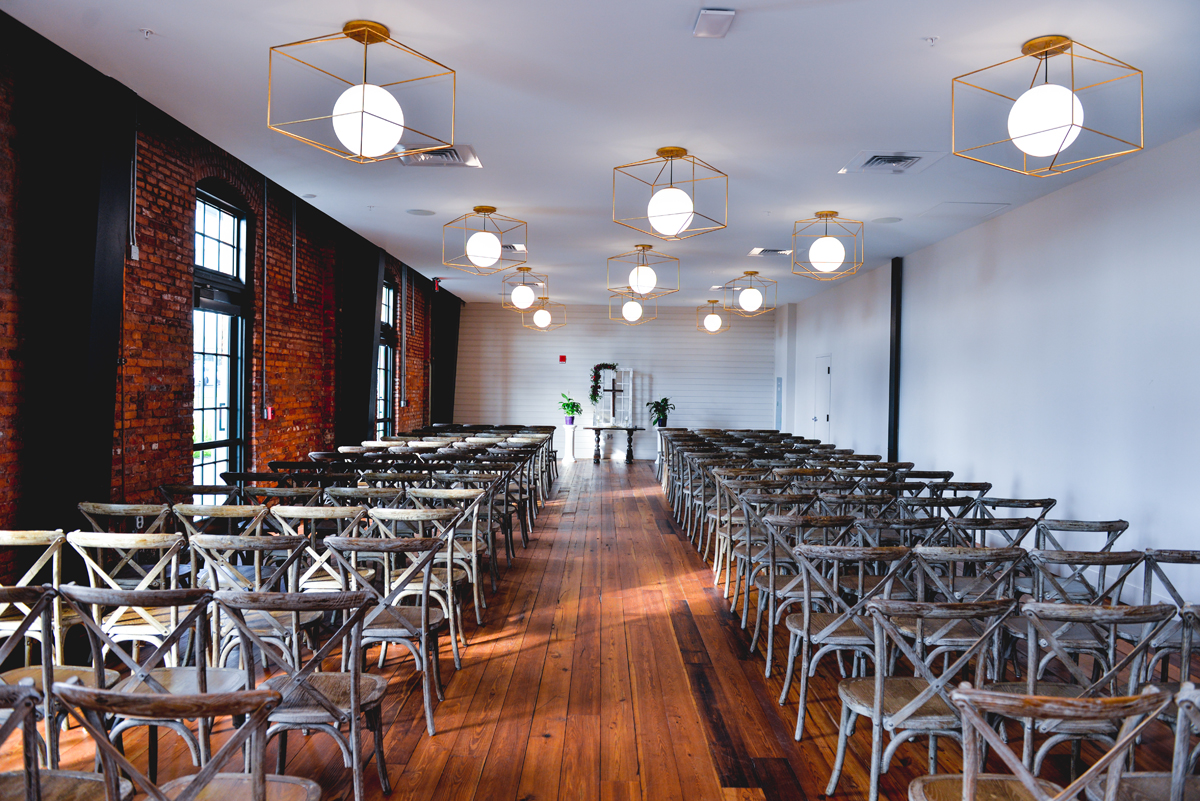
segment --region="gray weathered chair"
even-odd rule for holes
[[[286,798],[290,801],[320,801],[320,786],[307,779],[266,774],[264,749],[266,738],[263,732],[270,713],[280,704],[280,693],[268,690],[172,696],[153,693],[130,693],[84,688],[61,683],[54,686],[54,692],[73,708],[72,714],[94,740],[104,773],[94,777],[108,801],[117,801],[124,796],[124,774],[130,776],[139,789],[156,801],[204,801],[209,798],[224,801],[263,801]],[[204,719],[228,715],[245,717],[245,721],[235,729],[218,752],[194,775],[177,778],[158,786],[154,780],[142,774],[111,740],[103,722],[106,715],[164,722],[191,718]],[[242,755],[244,747],[249,756],[250,772],[222,773],[218,770],[231,760]]]

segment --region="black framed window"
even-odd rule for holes
[[[376,375],[376,438],[393,434],[395,430],[395,406],[396,320],[397,286],[389,282],[384,282],[381,307],[380,340],[377,352]]]
[[[250,305],[245,283],[245,247],[247,223],[245,212],[198,189],[196,211],[193,328],[194,393],[193,400],[193,482],[197,484],[221,484],[220,473],[240,470],[244,460],[244,394],[245,320]]]

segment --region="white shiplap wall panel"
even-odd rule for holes
[[[649,428],[647,402],[667,395],[678,408],[669,417],[670,426],[773,428],[774,419],[774,312],[749,319],[735,318],[731,331],[715,336],[697,332],[694,308],[660,308],[658,319],[636,327],[609,321],[607,306],[570,307],[567,326],[548,334],[522,328],[518,315],[495,304],[468,304],[461,315],[454,420],[460,423],[559,425],[555,443],[562,452],[562,415],[557,406],[563,391],[582,403],[585,409],[576,424],[591,425],[592,411],[588,398],[590,368],[598,362],[612,362],[634,370],[634,423]],[[648,431],[635,437],[635,459],[654,459],[655,437]],[[576,454],[580,459],[591,455],[591,432],[579,430],[576,435]],[[617,451],[623,453],[624,442],[614,442]],[[560,354],[568,357],[565,364],[558,363]]]

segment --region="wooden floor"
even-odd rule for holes
[[[795,689],[786,707],[778,706],[781,669],[765,680],[763,655],[748,655],[748,639],[713,584],[713,574],[673,521],[650,464],[581,463],[565,466],[527,548],[502,576],[501,590],[487,600],[486,625],[478,630],[470,620],[462,670],[455,672],[447,652],[442,659],[447,695],[436,711],[437,736],[427,737],[411,661],[394,654],[385,667],[393,686],[384,710],[388,768],[398,799],[614,799],[822,799],[837,741],[839,707],[832,661],[811,687],[810,722],[802,744],[791,740],[796,714]],[[349,796],[349,777],[332,742],[318,734],[291,738],[287,773],[319,780],[329,801]],[[870,725],[859,725],[835,799],[866,799]],[[881,786],[883,798],[905,798],[909,779],[925,772],[925,745],[903,747]],[[177,738],[161,734],[162,776],[194,772]],[[92,748],[74,729],[64,739],[64,767],[90,768]],[[136,765],[145,764],[145,737],[140,733],[127,738],[127,750]],[[382,798],[373,765],[366,770],[367,799]],[[944,748],[943,769],[958,770],[958,746]],[[9,748],[2,763],[15,767]]]

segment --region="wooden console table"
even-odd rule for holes
[[[637,431],[646,430],[642,427],[595,426],[586,426],[585,429],[594,431],[595,437],[595,448],[593,456],[593,463],[598,464],[601,459],[601,448],[600,444],[601,432],[608,431],[624,431],[627,435],[627,449],[625,463],[630,464],[633,460],[633,433]]]

